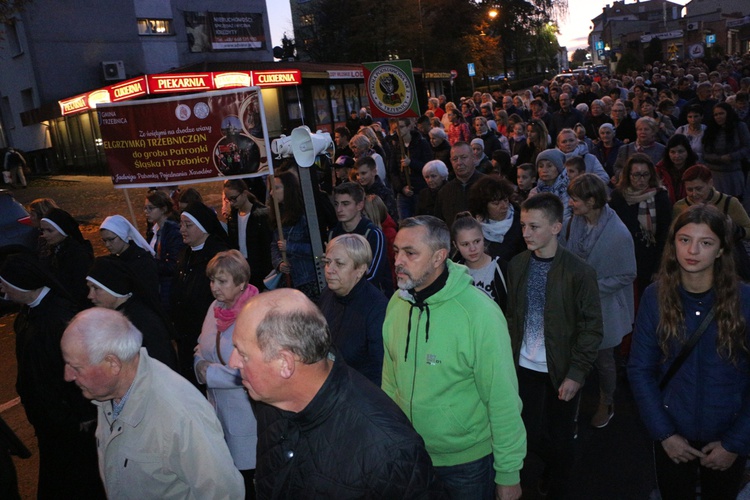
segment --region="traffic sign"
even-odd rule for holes
[[[716,43],[716,35],[714,34],[710,34],[706,36],[706,44],[709,45]]]
[[[703,58],[705,54],[705,50],[704,49],[703,44],[699,43],[695,44],[694,44],[689,47],[689,54],[692,59],[694,59]]]
[[[468,74],[471,78],[472,77],[476,75],[475,66],[475,64],[473,63],[469,63],[467,64]]]
[[[455,79],[458,75],[458,74],[457,70],[453,69],[454,70],[450,70],[450,75],[452,79]]]

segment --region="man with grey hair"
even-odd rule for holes
[[[390,299],[383,327],[384,354],[382,388],[402,409],[423,438],[440,477],[446,485],[452,498],[493,499],[516,499],[521,497],[520,472],[526,452],[526,434],[521,417],[521,407],[509,336],[504,315],[494,301],[473,285],[473,280],[464,267],[449,260],[450,235],[445,222],[433,216],[419,216],[403,220],[394,242],[396,275],[400,291]]]
[[[213,409],[207,401],[190,383],[164,364],[150,357],[142,346],[142,334],[118,311],[102,308],[91,308],[76,315],[65,331],[61,343],[65,363],[64,380],[74,382],[98,408],[98,423],[96,432],[100,471],[108,498],[154,498],[187,499],[216,498],[244,498],[244,482],[233,461],[224,439],[222,428]]]
[[[256,404],[255,411],[258,422],[257,464],[255,478],[258,498],[353,498],[368,497],[408,499],[445,497],[422,441],[398,407],[379,389],[332,352],[330,336],[325,318],[318,308],[298,290],[282,289],[259,295],[250,300],[237,319],[233,337],[235,347],[229,360],[229,366],[240,370],[243,384]]]
[[[468,193],[471,186],[480,178],[485,175],[477,171],[471,146],[467,143],[459,141],[452,146],[450,159],[455,177],[442,188],[438,194],[435,206],[435,216],[445,221],[448,227],[452,226],[457,214],[468,209]]]

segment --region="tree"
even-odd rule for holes
[[[587,60],[588,52],[586,49],[580,48],[575,50],[571,58],[571,62],[576,62],[581,63],[586,61]]]
[[[507,71],[511,63],[515,64],[517,74],[522,59],[545,59],[547,52],[556,52],[557,40],[550,40],[548,22],[564,14],[567,9],[567,0],[414,0],[407,2],[392,0],[312,0],[294,5],[304,23],[297,27],[296,37],[297,49],[315,62],[360,62],[394,59],[411,59],[415,67],[446,71],[474,61],[479,74],[494,74],[502,68]],[[492,20],[488,16],[490,9],[495,9],[501,14]]]
[[[502,0],[486,0],[481,4],[488,12],[493,11],[497,13],[492,22],[493,30],[500,38],[500,48],[503,60],[503,67],[507,70],[510,64],[515,68],[516,75],[522,74],[521,67],[531,68],[530,73],[536,73],[539,68],[543,69],[549,66],[559,46],[555,36],[556,30],[554,21],[564,16],[567,10],[567,0]]]

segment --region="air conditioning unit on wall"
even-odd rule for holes
[[[103,75],[105,81],[120,81],[125,79],[126,75],[123,61],[103,61],[102,64]]]
[[[686,31],[695,31],[701,29],[701,24],[703,24],[699,21],[695,21],[687,23],[686,27]]]

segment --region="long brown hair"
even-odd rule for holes
[[[729,220],[713,205],[693,205],[677,217],[670,228],[669,235],[665,245],[659,276],[658,300],[660,313],[659,326],[659,344],[666,358],[671,343],[675,339],[682,343],[686,342],[684,315],[679,289],[681,282],[680,264],[677,259],[675,240],[676,235],[681,228],[691,223],[707,225],[720,241],[721,255],[714,260],[712,288],[715,294],[715,320],[718,326],[717,349],[720,354],[734,361],[739,351],[747,351],[745,340],[746,323],[740,305],[739,284],[732,253],[732,233]]]

